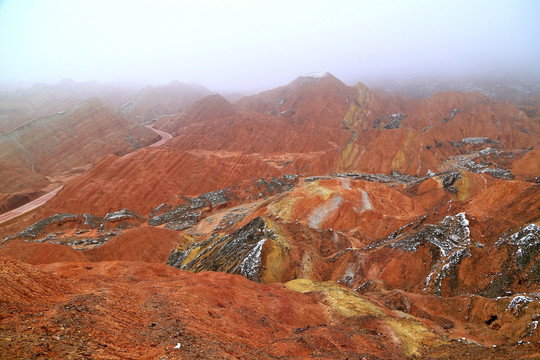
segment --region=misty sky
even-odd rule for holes
[[[300,74],[317,71],[329,71],[349,84],[377,77],[430,75],[450,76],[475,73],[498,73],[510,71],[540,71],[540,1],[533,0],[439,1],[314,1],[200,0],[168,1],[0,0],[0,79],[20,79],[30,84],[37,81],[53,83],[63,78],[70,78],[76,81],[122,81],[159,84],[177,80],[185,82],[197,82],[213,90],[265,89],[286,84]]]

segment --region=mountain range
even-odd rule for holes
[[[64,100],[65,110],[18,124],[23,117],[14,116],[11,129],[0,136],[0,207],[4,213],[57,187],[63,186],[53,198],[40,207],[0,223],[0,288],[0,353],[2,357],[191,358],[357,358],[364,359],[411,358],[535,358],[540,345],[540,119],[538,93],[492,97],[480,92],[437,92],[421,98],[413,91],[406,93],[372,89],[361,83],[350,87],[330,73],[305,74],[280,87],[231,101],[200,86],[176,83],[129,92],[111,90],[107,100],[92,98],[73,104]],[[149,146],[160,138],[151,128],[173,135],[162,146]],[[17,107],[0,99],[5,114]],[[17,100],[26,104],[31,95],[26,93]]]

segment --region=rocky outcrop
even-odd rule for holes
[[[101,217],[86,213],[81,215],[70,213],[59,213],[40,220],[18,233],[5,238],[4,241],[9,241],[13,239],[21,239],[29,241],[57,241],[67,233],[69,233],[76,229],[78,234],[84,234],[89,231],[96,229],[99,235],[109,230],[121,230],[141,225],[146,219],[130,210],[124,209],[113,213],[108,213],[105,217]],[[68,238],[70,241],[63,241],[73,245],[80,245],[81,243],[100,244],[109,240],[110,236],[117,235],[113,232],[108,232],[109,237],[99,236],[98,239],[84,237],[81,239],[77,237],[73,238]]]
[[[270,228],[268,228],[265,221],[259,217],[250,222],[229,235],[222,237],[213,236],[209,239],[201,243],[196,243],[192,245],[185,251],[173,251],[170,255],[167,261],[169,265],[183,269],[194,271],[221,271],[233,274],[239,274],[253,281],[261,282],[261,274],[262,270],[261,255],[263,246],[266,241],[271,241],[275,236],[274,231]]]

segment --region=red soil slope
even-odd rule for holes
[[[60,357],[73,356],[137,358],[181,357],[187,359],[221,359],[237,357],[265,359],[301,357],[308,358],[401,358],[438,355],[444,357],[468,355],[486,357],[492,352],[489,348],[469,343],[460,343],[432,333],[416,320],[403,318],[397,313],[383,310],[377,305],[346,291],[324,285],[317,291],[304,294],[285,289],[283,285],[262,285],[251,282],[242,277],[216,273],[190,274],[159,264],[112,262],[92,264],[65,263],[42,266],[38,269],[1,255],[0,285],[9,292],[2,292],[0,354],[3,358],[22,357]],[[502,358],[524,355],[526,346],[512,351],[501,349],[496,353]],[[415,338],[410,340],[407,334],[398,331],[398,325],[407,326]],[[346,309],[343,298],[350,302]],[[302,284],[290,284],[296,288]]]
[[[145,226],[129,230],[115,237],[102,246],[87,251],[86,254],[91,261],[110,261],[114,260],[129,261],[144,261],[150,263],[164,263],[175,246],[179,243],[180,235],[177,231]]]
[[[21,240],[17,240],[8,243],[6,246],[0,249],[0,254],[10,256],[32,265],[68,261],[81,262],[90,261],[82,252],[73,249],[67,246],[49,243],[41,243],[25,242]]]

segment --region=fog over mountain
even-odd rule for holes
[[[65,77],[78,81],[108,81],[137,84],[163,84],[175,79],[185,82],[197,82],[216,91],[253,91],[279,86],[290,81],[300,74],[315,71],[328,71],[349,84],[380,79],[402,79],[421,76],[450,76],[518,74],[538,75],[540,47],[538,42],[540,3],[536,1],[455,1],[442,3],[430,1],[293,1],[131,1],[19,1],[7,0],[0,3],[0,81],[10,80],[13,87],[23,83],[45,82],[54,83]]]

